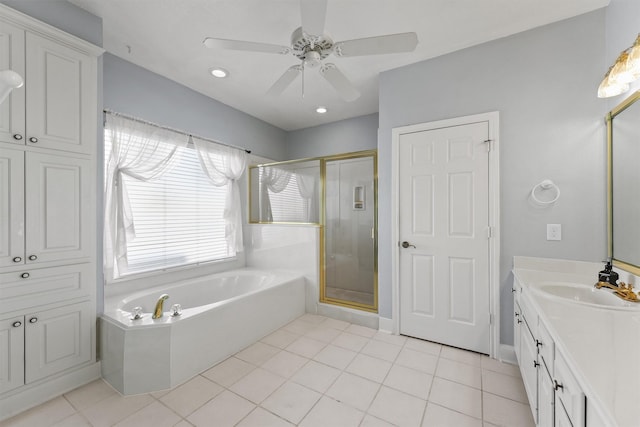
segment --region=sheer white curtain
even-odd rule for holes
[[[225,230],[225,235],[229,249],[232,253],[243,250],[242,219],[242,207],[238,182],[247,166],[248,154],[243,150],[215,144],[196,138],[192,138],[202,167],[212,184],[219,187],[228,185],[224,212]]]
[[[295,172],[297,186],[300,196],[307,201],[306,222],[315,223],[319,222],[318,213],[318,199],[316,187],[317,179],[313,176],[301,170]]]
[[[260,220],[269,222],[273,221],[273,215],[270,202],[269,191],[276,193],[282,192],[287,186],[291,177],[291,173],[285,170],[278,168],[265,166],[267,167],[260,167],[260,197],[259,201],[260,205]]]
[[[111,279],[119,276],[127,268],[127,242],[135,237],[134,220],[124,177],[125,175],[143,181],[150,181],[159,178],[173,167],[179,160],[179,148],[187,145],[188,137],[171,131],[111,114],[107,114],[105,128],[112,143],[112,147],[106,167],[105,174],[104,267],[106,277]]]

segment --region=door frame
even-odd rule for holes
[[[392,205],[391,218],[392,228],[391,232],[392,274],[392,321],[394,334],[400,334],[400,311],[399,226],[399,175],[400,169],[399,146],[401,134],[412,133],[481,122],[488,122],[490,146],[489,157],[489,226],[491,235],[488,239],[489,245],[489,291],[490,327],[490,357],[498,358],[500,354],[500,206],[499,150],[499,111],[485,113],[392,128]]]

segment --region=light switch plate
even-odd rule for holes
[[[547,240],[552,241],[557,241],[561,240],[562,236],[561,235],[561,224],[547,224]]]

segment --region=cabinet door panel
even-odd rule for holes
[[[24,264],[24,246],[25,242],[24,229],[24,157],[23,151],[2,148],[0,152],[0,267]]]
[[[0,393],[14,389],[24,384],[24,318],[20,316],[0,320]]]
[[[78,264],[36,269],[28,269],[0,274],[0,312],[20,310],[39,305],[75,298],[89,296],[91,292],[91,287],[95,287],[95,269],[91,263]],[[25,272],[29,277],[24,277]]]
[[[14,89],[9,96],[0,106],[0,141],[24,145],[25,143],[25,85],[20,88]],[[0,70],[12,70],[18,73],[21,77],[25,78],[24,47],[24,30],[2,21],[0,21]],[[21,139],[14,138],[14,135],[20,135]]]
[[[25,316],[25,373],[25,382],[29,383],[53,374],[89,361],[91,357],[91,323],[95,320],[91,318],[92,311],[90,301],[32,314]]]
[[[88,258],[90,253],[91,232],[90,227],[92,220],[93,181],[91,175],[91,164],[89,160],[71,158],[39,153],[27,152],[26,157],[26,166],[28,173],[26,177],[26,215],[27,233],[25,254],[28,264],[41,262]]]
[[[538,403],[537,394],[538,384],[537,386],[539,365],[538,367],[537,349],[526,327],[523,326],[524,330],[521,336],[521,360],[520,367],[522,378],[531,408],[534,421],[537,425],[538,415],[537,410]]]
[[[539,375],[538,380],[538,417],[539,415],[538,425],[542,427],[550,426],[554,426],[554,393],[552,381],[546,366],[542,361],[538,371]]]
[[[94,59],[73,49],[58,44],[45,38],[27,32],[26,41],[27,78],[29,85],[26,102],[27,110],[27,144],[37,146],[84,153],[94,152],[90,142],[95,140],[95,124],[93,119],[95,108],[95,72]],[[32,142],[31,138],[37,138],[37,142]]]

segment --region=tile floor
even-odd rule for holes
[[[409,426],[534,426],[518,368],[478,354],[425,341],[383,333],[375,330],[320,316],[306,314],[270,335],[175,389],[149,394],[123,397],[100,379],[1,423],[0,427],[15,426],[120,426],[145,427],[182,426],[306,426],[338,427]]]

